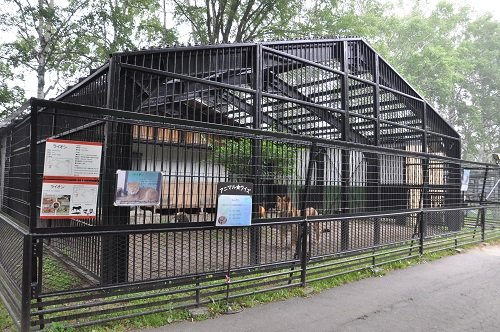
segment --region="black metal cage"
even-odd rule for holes
[[[500,167],[460,160],[460,136],[417,92],[362,39],[350,38],[328,40],[254,43],[153,49],[113,54],[106,64],[53,100],[31,99],[30,109],[23,109],[4,123],[1,148],[0,287],[5,303],[23,330],[63,321],[78,326],[199,305],[213,301],[290,287],[424,253],[424,249],[437,250],[498,237]],[[49,138],[103,143],[96,218],[82,220],[77,218],[45,220],[39,218],[46,143]],[[252,226],[232,230],[214,226],[217,182],[250,182],[254,184]],[[162,171],[160,204],[150,208],[115,206],[117,170]],[[463,170],[470,172],[470,186],[463,188]],[[238,282],[228,284],[226,274]]]

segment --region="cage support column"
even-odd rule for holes
[[[31,100],[30,121],[30,187],[29,210],[29,234],[24,236],[23,247],[22,275],[21,296],[21,307],[20,328],[22,332],[30,330],[32,289],[33,282],[35,277],[33,272],[38,269],[34,266],[36,263],[33,259],[33,238],[32,234],[37,226],[37,177],[37,144],[38,132],[37,128],[38,108],[35,104],[37,102],[33,99]]]
[[[23,274],[22,278],[21,301],[20,331],[25,332],[30,331],[30,326],[31,318],[30,320],[31,304],[31,288],[33,267],[32,266],[32,234],[24,235],[23,252]]]
[[[263,69],[262,62],[262,44],[259,43],[255,45],[254,50],[252,67],[253,81],[253,88],[255,92],[253,100],[253,129],[261,129],[262,125],[262,73]],[[253,207],[253,216],[259,216],[259,207],[265,194],[262,184],[262,140],[253,137],[252,142],[251,157],[254,188],[254,193],[253,198],[254,202]],[[260,227],[250,227],[250,264],[259,264],[260,262],[261,245],[260,240]]]
[[[309,201],[310,190],[311,186],[313,170],[314,166],[315,165],[320,154],[318,150],[315,142],[314,141],[310,149],[309,157],[309,161],[306,174],[305,185],[300,202],[299,208],[304,219],[303,220],[299,227],[300,227],[299,238],[297,252],[299,254],[299,258],[301,262],[301,284],[304,288],[306,285],[306,281],[307,263],[309,258],[308,251],[308,238],[312,240],[312,232],[308,232],[308,221],[307,216],[305,212],[307,204]]]
[[[342,47],[342,72],[343,70],[342,83],[341,108],[344,110],[342,132],[342,140],[346,142],[350,141],[349,107],[349,88],[348,65],[349,54],[348,53],[348,42],[343,40]],[[343,215],[349,212],[350,199],[349,190],[350,181],[349,181],[351,169],[350,164],[350,151],[343,148],[341,152],[341,211]],[[341,250],[344,251],[349,249],[349,220],[343,219],[341,222]]]
[[[131,163],[132,125],[107,121],[105,124],[103,176],[101,183],[101,223],[116,229],[121,225],[129,225],[130,215],[130,207],[114,207],[114,202],[116,174],[117,169],[130,169]],[[109,284],[127,281],[128,271],[128,235],[117,234],[104,237],[101,237],[101,284]],[[117,56],[111,58],[108,75],[108,83],[107,106],[109,108],[129,110],[133,105],[128,105],[133,91],[121,91],[134,85],[124,84],[125,77],[122,78]],[[119,101],[122,96],[123,100]]]
[[[0,139],[0,161],[1,159],[0,166],[0,209],[4,208],[3,207],[3,200],[5,187],[5,168],[6,164],[7,148],[7,135],[3,135]]]
[[[381,211],[382,198],[381,197],[380,156],[379,154],[368,154],[368,183],[370,195],[368,196],[369,206],[371,211]],[[380,146],[380,83],[379,62],[379,58],[378,54],[374,54],[374,62],[373,75],[375,82],[373,98],[374,114],[375,119],[374,144],[376,147]],[[380,218],[376,217],[374,220],[374,236],[373,240],[375,245],[380,244]]]
[[[481,232],[481,239],[484,243],[485,237],[485,229],[486,209],[484,205],[483,206],[486,187],[486,185],[488,174],[489,168],[487,165],[486,167],[483,180],[483,184],[480,199],[480,206],[481,206],[480,210],[480,214]]]
[[[426,235],[427,217],[426,212],[426,208],[430,207],[429,190],[429,158],[422,159],[422,175],[423,179],[422,184],[421,210],[419,216],[419,252],[421,256],[424,252],[424,239]]]

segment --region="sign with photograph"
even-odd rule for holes
[[[160,204],[161,192],[162,176],[161,172],[143,171],[139,171],[117,170],[117,187],[114,205],[117,206],[154,206]]]
[[[97,204],[102,148],[102,143],[82,141],[55,139],[49,138],[46,142],[40,214],[40,219],[96,219]]]
[[[95,182],[77,182],[58,180],[44,180],[42,184],[41,212],[40,219],[67,219],[71,218],[80,219],[92,219],[96,217],[98,189],[98,184]]]
[[[217,184],[217,203],[216,226],[226,227],[245,226],[250,226],[251,224],[252,205],[253,183],[237,183],[223,182]]]
[[[470,170],[466,169],[464,169],[463,172],[461,184],[461,191],[466,191],[468,190],[470,175]]]
[[[90,180],[99,180],[100,171],[102,148],[102,143],[98,142],[93,142],[53,139],[47,139],[46,144],[44,170],[44,178],[49,179],[72,179],[76,178]]]

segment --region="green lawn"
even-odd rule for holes
[[[16,331],[15,325],[11,318],[10,317],[2,302],[0,300],[0,331],[3,332],[12,331]]]
[[[369,268],[358,271],[343,274],[333,278],[329,278],[314,282],[309,282],[307,289],[297,287],[270,292],[256,294],[235,299],[233,305],[238,308],[252,307],[261,304],[299,296],[306,296],[347,283],[374,276],[381,276],[391,270],[403,268],[413,265],[437,259],[446,256],[452,255],[457,252],[452,249],[442,251],[428,254],[410,259],[403,259],[372,269]],[[172,310],[162,313],[154,314],[113,322],[100,326],[94,326],[78,329],[80,331],[126,331],[144,328],[163,326],[178,321],[192,319],[187,310]],[[15,331],[15,326],[0,301],[0,332]],[[195,319],[204,319],[219,315],[227,309],[224,303],[215,301],[208,305],[208,315],[199,317]],[[53,325],[52,331],[70,331],[74,329],[65,329],[63,324],[57,323]],[[489,243],[500,243],[498,239]],[[475,245],[469,245],[465,247],[475,247]]]

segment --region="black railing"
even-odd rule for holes
[[[3,129],[2,150],[2,201],[0,231],[0,287],[12,315],[24,330],[60,322],[74,326],[90,325],[127,317],[184,308],[295,286],[449,248],[499,238],[500,208],[500,167],[460,160],[460,140],[456,134],[411,87],[362,40],[341,40],[231,45],[114,54],[109,63],[54,101],[31,99],[31,114]],[[53,139],[103,143],[95,219],[39,219],[46,141]],[[215,227],[216,184],[229,181],[254,183],[252,226],[233,229]],[[116,207],[116,170],[162,171],[160,203],[153,207]],[[464,169],[470,173],[469,188],[461,188]]]

